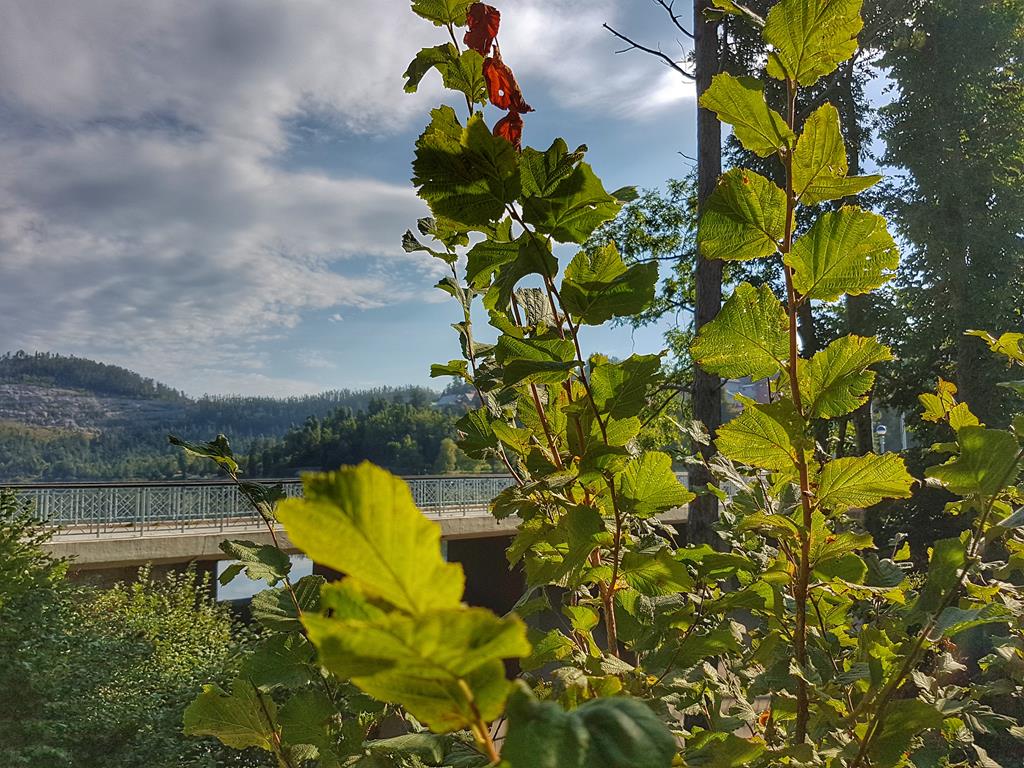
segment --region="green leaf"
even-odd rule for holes
[[[577,365],[575,348],[571,340],[561,338],[555,335],[523,339],[507,334],[501,334],[495,348],[495,359],[502,367],[503,381],[507,387],[518,383],[551,384],[559,384],[569,378],[569,372]]]
[[[301,633],[276,633],[262,640],[245,660],[242,669],[243,674],[252,684],[265,691],[278,687],[298,687],[310,680],[310,674],[315,655],[314,649]]]
[[[927,731],[940,728],[944,719],[943,714],[932,705],[920,699],[898,699],[890,704],[879,732],[870,749],[871,765],[880,768],[892,768],[906,764],[904,754],[909,751],[912,741],[918,736]]]
[[[418,194],[429,206],[434,215],[467,229],[487,227],[503,216],[507,204],[519,195],[518,155],[510,143],[492,135],[479,113],[470,117],[465,128],[461,126],[453,109],[446,105],[431,111],[431,122],[416,142],[416,154],[413,164],[413,182],[418,188]]]
[[[670,731],[646,706],[636,699],[621,697],[598,698],[587,702],[572,712],[565,712],[555,703],[537,701],[524,683],[519,682],[509,701],[508,712],[508,732],[502,751],[502,758],[513,768],[669,768],[676,753],[675,741]]]
[[[764,744],[750,741],[728,733],[710,731],[695,740],[697,747],[686,750],[685,763],[689,768],[743,768],[757,759],[765,750]]]
[[[806,440],[804,434],[806,426],[790,400],[782,400],[766,405],[741,396],[736,398],[744,405],[743,412],[719,428],[715,444],[721,453],[734,461],[774,471],[792,471],[798,456],[797,450],[805,446]]]
[[[1006,332],[996,337],[986,331],[968,330],[965,334],[978,337],[985,341],[991,351],[1006,356],[1010,362],[1014,362],[1024,365],[1024,333],[1014,332]]]
[[[548,149],[543,153],[531,147],[524,147],[521,156],[522,190],[524,197],[546,197],[555,195],[559,185],[571,176],[584,157],[587,147],[582,145],[570,153],[564,139],[556,138]]]
[[[788,79],[807,87],[834,70],[838,64],[850,58],[857,49],[857,36],[863,26],[860,14],[861,0],[780,0],[768,13],[763,33],[764,41],[773,47],[768,56],[767,72],[770,76],[782,80]]]
[[[838,211],[823,214],[806,234],[796,240],[791,251],[783,260],[794,269],[794,285],[797,291],[808,298],[826,301],[834,301],[844,294],[857,295],[867,293],[886,283],[898,265],[899,253],[882,217],[853,206],[845,206]]]
[[[287,554],[274,545],[258,545],[252,541],[228,540],[220,543],[220,549],[228,555],[239,562],[231,565],[222,573],[218,580],[222,586],[231,582],[235,576],[243,570],[248,578],[255,581],[264,580],[271,588],[286,578],[291,569],[291,561]]]
[[[287,500],[280,505],[278,515],[292,542],[316,562],[349,575],[370,595],[383,599],[403,611],[413,614],[459,605],[464,585],[463,573],[458,565],[446,563],[440,553],[440,527],[425,518],[415,505],[408,487],[403,480],[365,461],[358,466],[327,473],[310,473],[303,476],[304,498]]]
[[[509,241],[500,241],[489,238],[473,246],[467,253],[466,278],[469,284],[478,289],[484,289],[489,285],[492,275],[502,266],[514,261],[519,257],[523,236],[515,240]]]
[[[445,87],[464,93],[471,103],[487,103],[487,88],[483,73],[483,56],[473,49],[467,49],[457,56],[453,56],[444,67],[438,66]]]
[[[590,325],[600,325],[615,317],[621,317],[638,314],[653,302],[658,275],[657,263],[639,263],[627,267],[613,244],[609,243],[596,249],[579,251],[566,267],[560,293],[565,309],[583,323]]]
[[[474,0],[412,0],[412,10],[418,15],[432,22],[437,26],[444,26],[451,24],[458,26],[466,25],[467,11]]]
[[[721,177],[715,190],[707,201],[698,225],[697,242],[701,253],[706,259],[751,260],[775,253],[784,234],[786,209],[786,193],[769,180],[747,169],[737,168],[728,171]]]
[[[550,249],[550,245],[541,238],[524,234],[518,241],[518,252],[515,258],[500,265],[492,286],[485,296],[484,305],[488,310],[506,310],[509,306],[518,282],[528,275],[537,274],[548,278],[557,272],[558,264]]]
[[[616,494],[619,503],[620,511],[639,517],[649,517],[686,504],[696,496],[681,484],[672,469],[672,460],[667,454],[656,451],[646,451],[638,457],[631,460],[619,478],[619,484]]]
[[[539,233],[550,236],[557,242],[583,244],[598,226],[614,218],[620,210],[622,204],[606,192],[601,182],[587,163],[581,162],[549,192],[528,196],[523,201],[523,216],[526,223],[532,224]]]
[[[232,475],[238,472],[239,467],[233,456],[228,439],[223,434],[218,434],[214,440],[206,443],[193,443],[185,441],[173,435],[167,436],[170,444],[184,449],[187,453],[198,457],[211,459]]]
[[[909,498],[913,477],[907,472],[903,459],[896,454],[888,453],[882,455],[870,454],[862,456],[835,459],[825,464],[818,478],[818,501],[824,508],[836,511],[854,507],[863,508],[871,506],[887,498]]]
[[[294,632],[302,629],[295,603],[297,599],[299,608],[303,612],[317,612],[320,608],[320,590],[326,580],[320,575],[310,575],[303,578],[293,584],[294,595],[285,587],[264,590],[256,594],[251,601],[250,610],[252,618],[271,631],[282,632]]]
[[[803,204],[810,205],[855,195],[880,181],[882,177],[878,175],[848,177],[848,161],[845,146],[841,135],[838,110],[831,104],[826,103],[813,112],[806,122],[793,154],[794,193]]]
[[[313,690],[303,690],[296,693],[281,707],[278,718],[281,729],[281,739],[284,745],[291,748],[307,745],[317,748],[318,768],[329,768],[340,765],[338,758],[334,751],[334,739],[330,731],[330,725],[337,715],[337,708],[324,692]]]
[[[837,339],[810,359],[799,363],[801,391],[807,415],[812,418],[834,418],[851,412],[867,401],[867,395],[874,383],[875,372],[869,369],[871,365],[892,359],[891,351],[874,337],[863,337],[850,335]]]
[[[978,626],[995,623],[1004,623],[1012,620],[1014,615],[1004,607],[998,604],[992,603],[977,609],[963,609],[956,607],[946,607],[940,615],[934,630],[934,634],[940,637],[951,637]]]
[[[762,157],[767,157],[792,144],[796,138],[781,115],[769,107],[765,99],[763,84],[751,77],[736,77],[726,72],[713,76],[711,84],[701,97],[700,106],[715,112],[720,120],[733,126],[736,137],[746,149]]]
[[[493,430],[488,410],[484,406],[467,413],[456,422],[456,427],[459,433],[459,448],[472,458],[485,458],[490,451],[497,448],[498,442]]]
[[[740,283],[726,302],[716,317],[701,328],[690,349],[694,361],[707,371],[729,378],[749,376],[755,380],[781,372],[788,353],[788,316],[768,284],[757,289],[748,283]]]
[[[658,384],[661,365],[660,355],[640,355],[634,354],[624,361],[615,363],[609,362],[597,364],[591,371],[590,381],[593,397],[599,411],[615,419],[621,419],[638,415],[646,404],[647,394]]]
[[[684,564],[674,559],[670,550],[663,548],[655,554],[630,550],[623,554],[619,573],[626,583],[641,594],[654,597],[691,591],[693,585],[693,580]]]
[[[961,496],[995,494],[1008,484],[1012,483],[1019,471],[1018,443],[1012,432],[990,429],[980,426],[965,426],[957,431],[957,442],[961,451],[947,463],[926,469],[925,475],[937,480],[954,493]]]
[[[186,735],[215,737],[227,746],[236,749],[253,747],[272,752],[275,727],[276,706],[270,696],[262,696],[254,686],[244,679],[238,678],[232,683],[230,695],[215,685],[204,685],[202,692],[185,710],[183,718],[183,728]]]
[[[946,593],[956,584],[960,574],[966,563],[965,544],[958,538],[938,539],[932,548],[926,581],[914,605],[911,617],[919,619],[935,613],[941,604]]]
[[[432,69],[437,67],[441,72],[457,54],[455,47],[450,42],[438,46],[422,48],[417,54],[403,75],[407,79],[404,87],[405,93],[415,93],[424,76]]]
[[[515,615],[500,619],[486,609],[459,607],[435,610],[416,616],[392,614],[359,618],[315,616],[307,617],[305,621],[311,641],[317,646],[320,662],[335,674],[351,680],[360,689],[379,700],[399,704],[436,731],[451,731],[469,727],[479,716],[490,722],[500,716],[508,690],[502,659],[525,657],[530,651],[524,623]],[[332,585],[332,600],[342,599]]]

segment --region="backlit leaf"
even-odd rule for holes
[[[583,244],[598,226],[614,218],[621,208],[621,203],[606,192],[600,180],[587,163],[581,162],[550,191],[526,197],[523,201],[523,217],[526,222],[533,225],[539,233],[550,236],[558,242]]]
[[[287,500],[280,505],[278,515],[292,542],[316,562],[349,575],[369,594],[387,601],[399,609],[412,614],[459,605],[464,585],[462,570],[458,565],[446,563],[440,553],[440,527],[425,518],[415,505],[405,481],[365,461],[358,466],[327,473],[310,473],[303,476],[304,498]]]
[[[303,612],[317,612],[320,608],[320,590],[326,580],[321,575],[308,575],[293,584],[294,595],[285,587],[264,590],[256,594],[252,599],[250,606],[252,618],[271,631],[284,632],[292,632],[302,629],[298,618],[300,609]],[[298,611],[295,605],[298,601]]]
[[[864,403],[875,379],[875,373],[868,366],[893,359],[889,348],[879,343],[875,337],[851,336],[838,338],[810,359],[799,364],[801,391],[806,413],[812,418],[834,418],[851,412]]]
[[[450,24],[457,26],[462,26],[466,24],[468,10],[474,0],[412,0],[412,10],[418,15],[432,22],[437,26],[443,26]]]
[[[766,104],[763,85],[756,79],[748,77],[736,77],[726,72],[713,76],[711,84],[701,97],[700,104],[707,109],[714,111],[722,122],[732,125],[736,137],[746,149],[762,157],[766,157],[792,145],[795,137],[782,116]]]
[[[613,244],[609,243],[593,250],[581,250],[566,267],[560,294],[566,310],[580,322],[590,325],[600,325],[615,317],[634,315],[642,311],[653,301],[658,277],[658,267],[656,263],[638,263],[627,267]]]
[[[673,471],[671,458],[667,454],[657,451],[648,451],[630,461],[620,477],[616,495],[620,506],[620,510],[639,517],[648,517],[686,504],[696,497],[678,479]]]
[[[502,367],[503,381],[508,386],[523,382],[538,384],[558,384],[568,379],[570,370],[576,366],[576,352],[572,341],[564,339],[552,334],[541,338],[517,338],[509,334],[501,334],[495,349],[495,358]]]
[[[737,397],[744,407],[743,412],[719,428],[715,444],[721,453],[734,461],[770,470],[789,471],[793,469],[798,455],[797,451],[805,445],[804,433],[806,426],[790,400],[780,400],[771,404],[761,404],[744,397]]]
[[[706,259],[751,260],[775,253],[784,234],[786,207],[785,192],[769,180],[747,169],[737,168],[728,171],[721,177],[715,190],[708,200],[698,225],[697,241],[702,254]]]
[[[204,685],[202,693],[186,708],[183,718],[183,729],[186,735],[215,737],[227,746],[237,749],[253,747],[272,752],[275,727],[272,719],[276,714],[276,707],[269,695],[261,695],[251,683],[241,677],[232,682],[230,695],[215,685]]]
[[[990,495],[997,492],[1005,485],[1012,483],[1020,469],[1018,456],[1019,446],[1012,432],[986,428],[982,426],[965,426],[957,431],[957,442],[961,451],[947,463],[925,469],[926,476],[938,480],[952,492],[961,496],[974,495]]]
[[[794,191],[798,199],[807,206],[830,200],[835,200],[859,193],[881,180],[881,176],[877,175],[848,177],[848,160],[840,129],[838,110],[832,104],[826,103],[813,112],[806,122],[793,154],[793,169]]]
[[[804,86],[812,85],[821,77],[834,71],[838,64],[850,58],[857,49],[857,36],[863,26],[860,14],[862,0],[780,0],[768,13],[763,33],[764,40],[773,48],[769,53],[767,69],[769,75],[780,80],[792,80]]]
[[[693,580],[684,564],[674,559],[670,550],[664,548],[655,553],[628,551],[623,555],[620,570],[621,577],[631,587],[644,595],[651,596],[667,595],[689,591],[693,586]]]
[[[887,498],[909,498],[913,478],[907,471],[902,458],[892,452],[880,455],[870,454],[862,456],[838,458],[825,464],[818,478],[818,502],[827,509],[840,510],[856,507],[867,507]]]
[[[991,351],[1005,356],[1010,361],[1024,365],[1024,333],[1014,332],[1006,332],[997,337],[986,331],[968,330],[965,334],[981,338],[989,347]]]
[[[599,411],[616,419],[620,419],[638,415],[646,403],[647,393],[658,385],[661,359],[658,355],[634,355],[621,362],[611,362],[601,363],[592,368],[590,380],[592,392]]]
[[[889,280],[899,261],[898,249],[888,231],[883,217],[852,206],[845,206],[838,211],[823,214],[806,234],[796,240],[790,253],[784,259],[794,270],[794,285],[801,294],[809,298],[833,302],[844,294],[857,295],[872,291]]]
[[[716,317],[701,328],[690,349],[695,362],[707,371],[730,378],[750,377],[756,379],[773,375],[781,371],[788,354],[788,316],[768,284],[757,288],[747,283],[740,283]]]
[[[291,569],[291,561],[287,554],[274,545],[259,545],[250,541],[228,540],[220,543],[220,549],[238,562],[227,567],[218,579],[221,586],[231,582],[235,576],[243,570],[248,578],[255,581],[264,580],[270,587],[285,579]]]

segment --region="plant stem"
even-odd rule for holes
[[[808,661],[806,649],[808,588],[810,577],[810,533],[812,525],[812,509],[807,460],[802,446],[798,444],[796,462],[799,478],[803,523],[800,540],[801,553],[798,564],[797,581],[793,592],[796,605],[796,629],[794,639],[794,658],[802,671]],[[794,405],[799,414],[803,414],[798,372],[798,310],[800,299],[794,287],[792,269],[785,264],[789,342],[789,356],[787,370]],[[792,150],[787,150],[784,154],[786,181],[786,213],[784,242],[780,250],[784,257],[791,251],[794,232],[796,202],[793,183]],[[809,696],[807,683],[801,674],[797,681],[796,743],[802,743],[806,740],[809,716]],[[787,125],[795,133],[796,128],[796,83],[787,79]]]

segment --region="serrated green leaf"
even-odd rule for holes
[[[326,580],[320,575],[310,575],[303,578],[293,584],[294,595],[285,587],[264,590],[256,594],[251,601],[250,610],[253,619],[269,630],[279,632],[293,632],[301,629],[295,603],[297,599],[299,609],[303,612],[317,612],[320,608],[320,590]]]
[[[464,585],[463,573],[458,565],[446,563],[440,553],[440,527],[425,518],[415,505],[408,487],[403,480],[365,461],[356,467],[347,467],[335,472],[306,474],[303,478],[304,498],[287,500],[280,505],[278,515],[292,542],[316,562],[348,575],[370,595],[383,599],[402,611],[413,614],[459,605]]]
[[[765,99],[763,84],[751,77],[736,77],[725,72],[714,76],[710,85],[700,99],[701,106],[715,112],[721,121],[732,125],[736,137],[746,149],[762,157],[766,157],[792,145],[795,136],[781,115],[769,107]]]
[[[466,279],[468,283],[478,289],[486,288],[489,284],[492,276],[500,267],[517,259],[519,255],[523,237],[508,242],[486,239],[475,245],[467,252]]]
[[[765,750],[764,744],[754,741],[749,741],[730,733],[709,731],[700,738],[694,740],[692,747],[685,752],[686,766],[694,768],[743,768],[757,759]]]
[[[798,456],[797,450],[804,446],[806,439],[804,435],[806,426],[790,400],[780,400],[771,404],[760,404],[743,397],[737,397],[744,406],[743,412],[719,428],[715,443],[720,453],[734,461],[774,471],[792,471]]]
[[[484,297],[484,307],[490,310],[506,310],[509,306],[519,281],[528,275],[535,274],[548,278],[557,272],[558,264],[550,249],[550,245],[541,238],[527,235],[518,238],[518,251],[515,258],[498,266],[496,276],[490,289]]]
[[[658,385],[661,360],[659,355],[634,355],[621,362],[608,362],[595,365],[591,372],[590,381],[593,397],[599,411],[615,419],[621,419],[638,415],[646,403],[647,393]]]
[[[770,76],[782,80],[788,79],[807,87],[834,70],[838,64],[850,58],[857,49],[857,36],[863,26],[860,14],[861,0],[780,0],[768,13],[763,33],[764,41],[773,47],[768,56],[767,72]]]
[[[486,407],[481,407],[465,414],[456,423],[456,427],[459,432],[459,439],[458,444],[461,450],[472,458],[484,458],[490,450],[497,448],[498,442],[491,425],[492,420]]]
[[[1004,332],[998,338],[986,331],[968,330],[966,335],[979,337],[988,345],[991,351],[1007,357],[1009,361],[1024,365],[1024,333],[1014,332]]]
[[[450,24],[457,26],[462,26],[466,24],[468,10],[474,0],[412,0],[412,9],[416,14],[438,26],[444,26]]]
[[[689,591],[693,586],[693,580],[684,564],[674,559],[670,550],[664,547],[656,553],[641,552],[630,550],[623,554],[619,572],[623,580],[631,587],[641,594],[653,597]]]
[[[181,447],[188,453],[198,457],[211,459],[226,470],[230,475],[238,472],[239,467],[233,456],[228,439],[223,434],[218,434],[214,440],[204,443],[193,443],[185,441],[173,435],[168,435],[168,440],[171,445]]]
[[[903,459],[896,454],[887,453],[882,455],[870,454],[862,456],[835,459],[825,464],[818,478],[818,501],[824,508],[836,511],[856,507],[868,507],[887,498],[909,498],[913,477],[907,472]]]
[[[826,103],[813,112],[806,122],[793,154],[793,181],[795,195],[804,205],[811,205],[826,201],[839,199],[859,193],[881,180],[881,175],[848,177],[848,160],[841,132],[838,110],[831,104]]]
[[[250,655],[246,658],[242,668],[242,674],[254,685],[263,690],[269,690],[279,687],[297,687],[310,680],[311,665],[314,661],[315,653],[313,648],[302,634],[297,633],[278,633],[262,639]]]
[[[703,256],[708,259],[739,260],[752,260],[775,253],[784,234],[786,207],[785,192],[769,180],[747,169],[739,168],[729,170],[721,177],[715,190],[707,201],[698,225],[697,242]]]
[[[882,726],[870,749],[871,765],[880,768],[894,768],[900,765],[905,765],[905,754],[909,751],[912,741],[923,732],[941,727],[944,717],[933,705],[919,699],[897,699],[888,707]]]
[[[455,47],[450,42],[434,47],[427,47],[420,50],[407,68],[403,76],[407,79],[404,87],[405,93],[415,93],[424,76],[432,69],[436,67],[442,70],[457,54]]]
[[[577,365],[575,348],[571,340],[561,338],[554,335],[536,338],[517,338],[509,334],[501,334],[495,348],[495,359],[502,367],[503,381],[507,387],[520,383],[549,384],[559,384],[569,378],[569,372]]]
[[[560,293],[564,308],[581,323],[591,325],[600,325],[613,318],[637,314],[650,305],[654,298],[658,274],[657,263],[638,263],[627,267],[614,245],[610,243],[595,249],[579,251],[566,267]]]
[[[564,140],[557,137],[546,151],[541,152],[531,147],[523,147],[521,160],[522,192],[526,197],[547,197],[555,194],[559,184],[570,177],[584,157],[587,147],[582,145],[570,153]]]
[[[504,215],[506,205],[519,196],[518,155],[510,143],[492,135],[479,113],[470,117],[465,128],[461,126],[453,109],[445,105],[431,111],[431,122],[416,141],[416,154],[413,164],[413,182],[418,188],[418,194],[430,207],[433,214],[466,230],[487,227]]]
[[[1007,431],[991,429],[981,426],[965,426],[957,431],[957,442],[961,451],[947,463],[925,469],[925,475],[937,480],[954,493],[961,496],[994,494],[1013,481],[1020,470],[1018,453],[1020,449],[1013,433]]]
[[[649,517],[686,504],[696,496],[680,483],[672,468],[672,460],[667,454],[656,451],[647,451],[640,456],[631,460],[620,476],[616,493],[620,511],[639,517]]]
[[[945,595],[956,583],[966,562],[965,544],[958,538],[937,539],[932,548],[928,572],[925,583],[914,605],[910,620],[919,620],[937,611]]]
[[[239,562],[231,565],[222,573],[218,580],[221,585],[227,585],[239,573],[244,570],[247,577],[254,581],[264,580],[271,588],[286,578],[291,569],[291,561],[287,554],[274,545],[259,545],[251,541],[235,540],[227,540],[220,543],[220,549],[228,555]]]
[[[788,352],[788,316],[768,284],[757,288],[747,283],[740,283],[726,302],[716,317],[701,328],[690,349],[694,361],[707,371],[730,378],[750,377],[758,379],[776,374],[783,370]]]
[[[510,768],[669,768],[676,753],[675,740],[666,726],[640,700],[624,697],[601,698],[589,701],[571,712],[565,712],[555,703],[537,701],[524,683],[519,683],[508,701],[508,732],[502,751],[502,758],[509,763]]]
[[[980,608],[970,609],[964,609],[952,606],[944,609],[940,615],[934,629],[933,634],[939,637],[951,637],[978,626],[995,623],[1002,623],[1013,620],[1013,614],[1001,605],[993,603]]]
[[[308,634],[317,648],[321,664],[379,700],[400,704],[436,731],[451,731],[469,727],[480,715],[488,722],[500,716],[508,690],[502,659],[525,657],[530,651],[524,624],[516,615],[500,619],[486,609],[457,607],[437,610],[415,616],[393,613],[367,620],[319,616],[305,618]]]
[[[838,211],[823,214],[806,234],[796,240],[791,251],[783,260],[794,269],[794,285],[798,292],[811,299],[834,301],[844,294],[857,295],[872,291],[888,281],[899,263],[899,252],[889,232],[883,217],[852,206],[845,206]]]
[[[452,56],[446,64],[438,67],[445,87],[463,93],[471,103],[480,104],[487,102],[487,88],[483,73],[483,65],[484,57],[475,50],[468,49],[456,56]]]
[[[523,216],[526,223],[533,225],[538,233],[551,236],[557,242],[583,244],[598,226],[614,218],[620,210],[622,204],[606,192],[600,180],[594,173],[588,163],[581,162],[549,192],[528,196],[523,201]]]
[[[254,686],[242,677],[232,682],[230,694],[215,685],[204,685],[202,692],[185,710],[183,718],[183,730],[186,735],[199,736],[213,736],[227,746],[237,749],[253,747],[272,752],[275,727],[276,706],[270,696],[262,696]]]
[[[337,715],[337,708],[322,690],[303,690],[294,694],[280,709],[278,716],[281,732],[281,741],[286,747],[311,746],[315,748],[318,768],[329,768],[339,765],[338,757],[334,751],[334,739],[331,733],[331,722]]]
[[[869,366],[892,359],[891,351],[874,337],[863,337],[850,335],[837,339],[810,359],[799,363],[801,391],[807,415],[812,418],[834,418],[851,412],[866,402],[868,393],[874,383],[875,373]]]

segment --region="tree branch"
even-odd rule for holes
[[[679,20],[680,16],[674,13],[674,4],[675,0],[668,2],[665,0],[654,0],[652,1],[663,8],[669,16],[674,26],[683,34],[692,40],[694,39],[693,33],[686,29]]]
[[[649,54],[660,59],[668,66],[676,71],[684,77],[690,80],[695,80],[695,75],[683,68],[680,62],[676,61],[660,50],[648,47],[636,42],[627,36],[619,32],[606,23],[602,26],[616,37],[627,43],[630,47],[616,51],[617,54],[624,53],[633,50],[638,50]]]

